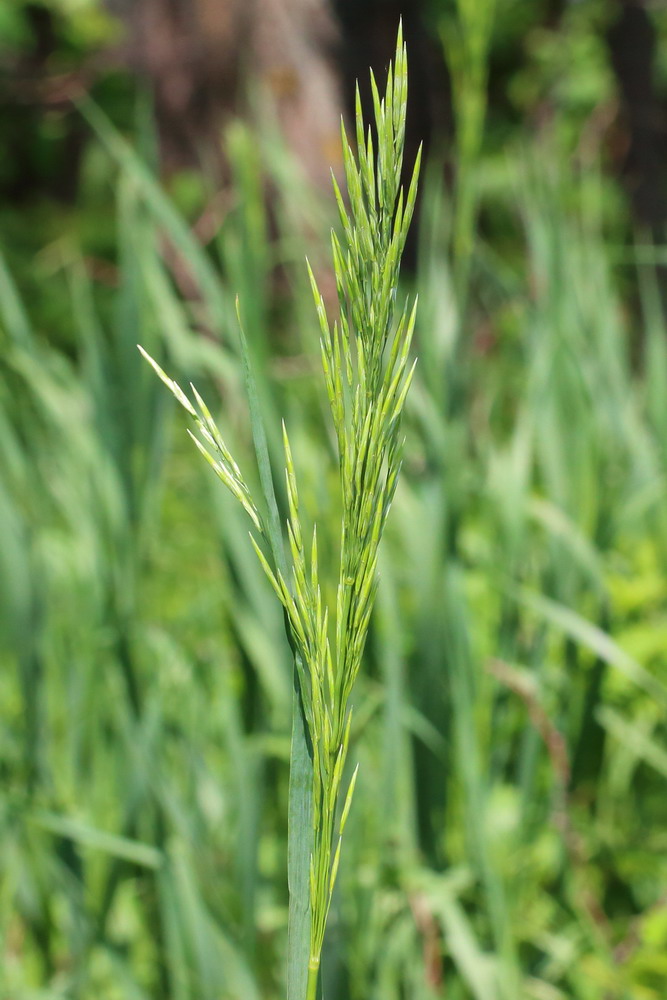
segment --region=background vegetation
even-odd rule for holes
[[[406,289],[418,292],[417,369],[406,410],[406,459],[382,551],[378,599],[355,702],[349,761],[361,763],[323,960],[325,1000],[662,1000],[667,993],[667,577],[667,340],[661,217],[665,14],[660,5],[436,0],[405,12],[413,81],[411,114],[431,142]],[[138,341],[181,383],[196,380],[252,486],[254,469],[233,305],[237,292],[256,366],[275,469],[282,466],[281,416],[288,420],[305,518],[317,516],[322,552],[338,524],[329,428],[323,414],[315,316],[303,259],[306,251],[326,291],[328,230],[336,208],[314,165],[307,185],[248,66],[244,121],[227,109],[194,135],[190,164],[165,143],[165,109],[127,65],[122,6],[63,1],[0,6],[1,88],[0,426],[0,996],[5,1000],[236,1000],[282,996],[286,929],[286,820],[292,668],[280,611],[247,540],[245,518],[193,451],[167,394],[136,352]],[[395,6],[339,4],[339,84],[372,62],[380,77],[395,36]],[[623,63],[623,39],[645,38],[641,70]]]

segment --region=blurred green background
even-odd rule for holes
[[[354,76],[366,87],[368,65],[382,78],[403,12],[410,64],[409,143],[428,142],[420,205],[405,272],[406,290],[420,293],[417,376],[407,404],[405,465],[382,553],[380,590],[355,705],[350,763],[361,765],[324,955],[325,1000],[663,1000],[667,994],[667,384],[666,272],[667,8],[663,3],[537,0],[424,0],[420,2],[260,0],[254,5],[208,0],[4,0],[0,5],[0,861],[0,999],[5,1000],[275,1000],[282,996],[287,915],[286,822],[292,668],[280,611],[249,544],[245,518],[198,457],[165,390],[137,354],[141,342],[178,381],[195,379],[251,483],[255,474],[237,342],[236,293],[250,341],[280,490],[282,416],[289,426],[304,505],[325,541],[337,531],[336,469],[322,402],[315,317],[303,259],[307,253],[326,289],[329,227],[336,222],[327,169],[339,167],[337,116],[349,113]]]

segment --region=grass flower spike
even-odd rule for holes
[[[340,859],[342,839],[358,771],[344,784],[352,715],[351,694],[359,672],[376,591],[379,545],[398,480],[402,453],[401,416],[414,369],[408,361],[417,305],[397,310],[397,291],[401,258],[414,207],[419,169],[419,155],[406,196],[401,186],[407,93],[407,66],[401,30],[383,98],[371,73],[375,128],[365,131],[358,88],[356,99],[356,158],[342,126],[347,200],[333,180],[343,235],[332,234],[332,250],[340,314],[332,322],[309,267],[319,324],[322,364],[338,449],[342,506],[339,571],[335,607],[326,607],[320,580],[316,527],[306,540],[299,512],[299,495],[287,430],[283,424],[288,515],[286,527],[288,544],[287,572],[240,471],[227,448],[203,400],[193,387],[193,401],[146,355],[161,378],[194,420],[199,436],[192,435],[200,451],[251,518],[256,535],[250,534],[255,551],[282,605],[288,621],[312,757],[312,832],[308,862],[310,940],[303,994],[288,1000],[315,1000],[323,941]],[[272,552],[273,566],[263,550]]]

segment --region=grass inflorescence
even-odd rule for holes
[[[199,437],[192,435],[199,450],[249,516],[260,539],[250,535],[256,553],[288,620],[312,758],[312,828],[309,875],[310,934],[306,996],[315,999],[326,924],[339,865],[343,834],[355,786],[356,768],[342,795],[352,716],[351,694],[360,669],[376,592],[379,545],[398,481],[402,453],[401,416],[416,362],[409,363],[417,307],[405,304],[396,319],[396,304],[401,258],[415,205],[420,154],[406,196],[401,186],[408,81],[406,52],[400,28],[395,59],[389,71],[383,99],[371,72],[375,129],[365,130],[358,88],[356,99],[356,158],[341,124],[347,200],[333,179],[343,236],[332,233],[332,253],[339,307],[338,317],[331,322],[310,265],[309,272],[321,334],[320,345],[325,384],[338,449],[342,508],[339,573],[333,609],[324,602],[320,576],[316,525],[309,540],[304,537],[296,476],[287,428],[282,422],[288,516],[286,524],[290,562],[287,573],[276,560],[276,545],[203,399],[192,385],[193,402],[142,348],[142,353],[195,422]],[[262,549],[273,552],[274,566]]]

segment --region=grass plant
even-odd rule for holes
[[[340,559],[335,605],[331,610],[322,594],[316,525],[308,542],[300,515],[298,487],[287,430],[283,423],[290,565],[286,568],[261,416],[253,413],[257,452],[267,512],[264,518],[200,394],[192,387],[194,403],[145,351],[141,351],[195,422],[199,436],[192,435],[198,449],[248,515],[256,532],[251,538],[255,552],[285,612],[295,656],[298,698],[294,708],[305,715],[305,740],[293,735],[292,767],[301,770],[303,750],[309,752],[312,787],[290,817],[301,829],[289,831],[308,852],[309,942],[305,988],[288,989],[289,998],[315,1000],[326,926],[339,865],[342,840],[356,781],[356,768],[343,795],[343,783],[352,719],[351,694],[360,669],[376,592],[379,545],[398,481],[402,454],[401,416],[414,369],[408,362],[417,308],[405,306],[396,321],[395,314],[401,256],[415,205],[419,157],[406,196],[401,188],[407,95],[407,60],[401,30],[383,99],[371,72],[376,131],[365,131],[358,89],[356,117],[357,161],[342,124],[342,139],[349,208],[335,180],[334,185],[343,232],[343,243],[332,234],[333,261],[340,312],[332,325],[312,271],[310,276],[320,328],[323,371],[339,457],[342,516],[339,541]],[[249,391],[252,406],[256,392],[250,376]],[[290,966],[300,960],[298,953],[287,956]],[[310,817],[311,831],[304,838],[303,827]],[[297,973],[290,985],[304,980]],[[244,347],[245,364],[249,367],[248,350]]]

